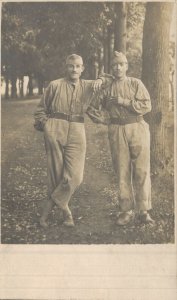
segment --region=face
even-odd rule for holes
[[[79,59],[74,59],[76,60],[71,60],[67,63],[66,68],[67,75],[70,80],[73,81],[77,81],[80,77],[83,71],[84,71],[84,67]]]
[[[113,75],[117,78],[119,79],[123,79],[126,75],[126,72],[128,68],[128,64],[125,62],[116,62],[118,63],[114,63],[112,66]]]

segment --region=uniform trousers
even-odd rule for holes
[[[123,125],[111,124],[109,125],[108,132],[113,165],[117,176],[117,180],[119,191],[120,200],[119,204],[121,212],[125,212],[134,208],[138,210],[147,210],[151,209],[151,191],[150,168],[150,138],[149,125],[143,120],[140,122]]]
[[[85,161],[86,145],[85,129],[83,123],[69,122],[65,120],[50,118],[45,125],[44,129],[44,133],[45,145],[47,157],[47,170],[48,192],[49,199],[52,199],[60,208],[65,210],[73,193],[81,183],[83,179],[84,165]]]

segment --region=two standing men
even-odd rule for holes
[[[93,93],[93,81],[83,80],[79,79],[84,69],[82,59],[80,56],[73,54],[66,59],[66,68],[67,74],[66,78],[56,80],[50,83],[43,96],[35,114],[35,129],[44,130],[44,134],[47,157],[48,175],[48,199],[45,201],[43,211],[40,221],[41,226],[47,227],[47,218],[55,202],[64,214],[64,226],[74,226],[74,222],[68,204],[72,195],[82,181],[83,176],[86,146],[84,123],[84,113],[87,112],[93,120],[98,118],[100,111],[94,108]],[[147,91],[140,80],[126,77],[127,65],[126,57],[121,53],[115,52],[115,56],[112,63],[114,77],[102,77],[94,82],[94,88],[99,90],[102,84],[105,83],[105,88],[102,93],[98,93],[99,105],[108,111],[110,118],[109,133],[109,137],[113,162],[118,180],[118,185],[120,192],[120,206],[121,212],[117,221],[117,225],[125,225],[131,221],[133,215],[132,211],[134,202],[134,196],[132,182],[133,177],[136,191],[136,206],[140,212],[141,220],[146,223],[154,222],[153,221],[147,211],[151,208],[150,183],[150,147],[149,130],[148,126],[143,119],[142,115],[150,111],[151,107],[149,95]]]

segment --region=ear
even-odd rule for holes
[[[85,66],[83,64],[82,67],[82,73],[85,69]]]
[[[126,72],[128,69],[128,62],[126,65]]]

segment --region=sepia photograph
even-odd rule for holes
[[[176,300],[176,257],[175,223],[176,174],[176,1],[16,1],[1,1],[1,231],[0,254],[0,299],[57,300]]]
[[[175,40],[176,28],[175,3],[171,2],[99,2],[2,2],[1,7],[1,181],[1,244],[32,245],[150,245],[175,243],[175,186],[174,182],[175,168],[175,111],[176,105]]]

